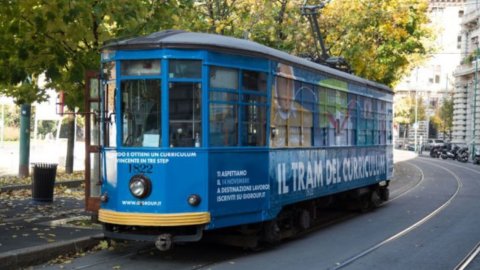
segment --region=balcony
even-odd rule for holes
[[[463,15],[461,23],[461,25],[469,29],[476,28],[478,25],[478,20],[480,16],[480,10],[476,9],[474,9],[469,12]]]
[[[457,77],[462,76],[469,75],[473,73],[474,73],[475,67],[473,67],[470,65],[461,65],[461,66],[457,68],[454,72],[454,76]]]
[[[459,114],[461,115],[466,113],[465,106],[462,108],[460,108],[454,107],[454,115],[459,115]]]

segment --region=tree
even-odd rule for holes
[[[1,54],[0,81],[3,93],[8,96],[14,97],[18,104],[30,104],[35,101],[41,101],[45,96],[45,91],[36,86],[35,81],[41,73],[45,73],[48,82],[47,86],[65,92],[65,104],[71,112],[75,112],[75,108],[83,106],[84,75],[86,70],[93,69],[98,69],[100,48],[105,41],[123,36],[139,35],[151,32],[156,27],[155,31],[163,28],[172,26],[171,21],[162,18],[169,18],[176,9],[185,4],[180,4],[175,1],[158,1],[140,0],[136,1],[118,0],[106,1],[92,0],[80,1],[58,0],[47,1],[37,0],[26,0],[22,1],[12,1],[0,7]],[[73,168],[73,132],[70,132],[67,153],[66,171],[70,173]],[[71,118],[69,130],[73,130],[73,118]]]
[[[76,1],[66,0],[25,0],[21,1],[7,0],[5,4],[0,6],[0,57],[0,82],[3,93],[16,99],[18,104],[40,101],[44,96],[44,90],[37,87],[35,82],[40,74],[45,73],[49,86],[65,93],[65,102],[70,112],[75,112],[75,107],[82,107],[85,70],[98,69],[101,45],[109,40],[142,35],[171,28],[216,33],[249,39],[297,55],[309,54],[314,43],[310,27],[299,11],[305,0],[202,0],[168,1],[136,0],[113,0],[109,1],[93,0]],[[348,1],[331,1],[323,11],[320,23],[331,55],[344,57],[349,61],[356,75],[392,86],[404,72],[430,51],[424,42],[432,36],[426,25],[427,0],[352,0]],[[67,155],[73,161],[73,143],[69,143]],[[67,162],[67,168],[73,167],[73,163]]]
[[[420,62],[432,49],[428,45],[433,36],[432,31],[428,26],[428,19],[427,12],[429,1],[425,0],[351,0],[349,1],[332,1],[325,7],[320,24],[326,38],[325,42],[332,55],[343,56],[350,64],[355,74],[362,77],[392,86],[409,70]],[[346,16],[338,16],[342,13]]]
[[[445,137],[447,133],[451,141],[452,133],[451,135],[453,124],[453,100],[451,96],[443,101],[442,105],[436,109],[434,116],[432,116],[431,121],[436,128],[438,130],[442,132],[444,137]]]
[[[30,54],[37,54],[42,52],[42,48],[37,44],[24,41],[32,37],[32,33],[28,31],[28,24],[17,20],[16,17],[22,10],[16,5],[5,4],[0,6],[0,41],[1,46],[0,51],[0,94],[13,97],[16,104],[21,106],[20,122],[19,171],[18,176],[25,177],[29,175],[30,126],[31,104],[36,101],[43,101],[46,97],[45,89],[39,88],[37,83],[39,76],[44,71],[44,66],[35,59],[30,59]]]
[[[411,125],[415,123],[415,120],[420,121],[426,120],[426,108],[423,101],[422,97],[417,97],[417,101],[415,96],[407,96],[394,103],[394,122],[404,126],[404,131],[403,138],[405,139],[407,136]],[[415,117],[415,111],[417,111],[416,114],[416,120]]]

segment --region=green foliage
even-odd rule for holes
[[[55,134],[57,128],[56,123],[56,121],[50,120],[44,120],[42,121],[38,121],[38,134],[44,136],[49,133],[54,134]]]
[[[445,99],[440,107],[438,107],[431,119],[432,124],[434,125],[436,129],[444,134],[448,134],[451,135],[451,132],[453,128],[453,99],[454,98],[450,97],[446,99]]]
[[[392,86],[401,79],[402,75],[414,66],[431,51],[429,40],[433,38],[432,30],[428,26],[427,8],[429,4],[427,0],[351,0],[347,1],[333,1],[325,8],[320,28],[325,31],[327,48],[329,46],[331,55],[342,55],[350,64],[356,75]],[[346,16],[338,16],[342,13]]]
[[[121,0],[104,1],[92,0],[79,1],[59,0],[44,1],[40,0],[25,0],[21,1],[12,1],[7,5],[0,6],[0,41],[1,45],[0,56],[5,56],[0,59],[0,92],[8,96],[14,97],[18,104],[44,100],[45,92],[41,89],[21,83],[29,79],[37,79],[39,74],[45,73],[48,82],[46,86],[65,92],[65,101],[70,110],[83,106],[84,76],[86,70],[98,70],[100,49],[105,41],[124,36],[140,35],[160,30],[166,27],[173,27],[172,20],[164,18],[171,18],[173,13],[180,7],[186,7],[185,3],[180,4],[175,1],[159,1],[139,0],[135,1]]]
[[[4,105],[4,125],[7,127],[11,127],[18,128],[20,124],[20,110],[18,106],[8,105]]]
[[[406,127],[406,132],[408,132],[409,127],[415,123],[415,110],[416,114],[417,121],[421,121],[426,120],[426,108],[423,101],[422,97],[417,97],[417,100],[415,100],[415,96],[407,96],[395,102],[394,103],[394,122],[402,125]]]
[[[45,73],[49,87],[65,92],[67,106],[71,109],[83,106],[84,76],[86,70],[97,70],[99,66],[99,55],[102,45],[109,40],[142,35],[166,29],[179,29],[215,33],[249,39],[296,55],[309,55],[315,47],[310,25],[299,12],[304,0],[187,0],[181,1],[119,0],[102,1],[96,0],[73,1],[67,0],[21,0],[0,6],[0,93],[14,97],[18,104],[43,100],[45,91],[24,82],[37,80],[39,75]],[[342,56],[349,61],[356,75],[392,86],[403,74],[429,52],[427,40],[432,38],[431,31],[426,27],[428,0],[339,0],[330,2],[322,11],[319,21],[325,37],[325,42],[332,56]]]

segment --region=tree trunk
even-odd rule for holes
[[[69,174],[73,173],[74,161],[74,156],[75,134],[75,115],[73,114],[68,117],[67,128],[67,149],[65,165],[65,171],[68,175]]]

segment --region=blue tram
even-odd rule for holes
[[[392,90],[385,86],[287,54],[251,41],[216,35],[169,30],[141,37],[112,42],[103,48],[102,55],[100,123],[101,189],[99,219],[104,225],[106,236],[113,238],[156,241],[157,247],[163,250],[170,248],[172,242],[199,241],[204,231],[226,228],[242,228],[239,234],[253,234],[268,242],[279,241],[282,230],[294,227],[306,229],[317,215],[316,208],[323,203],[339,199],[364,208],[378,205],[388,199],[388,184],[393,172],[392,135]]]

